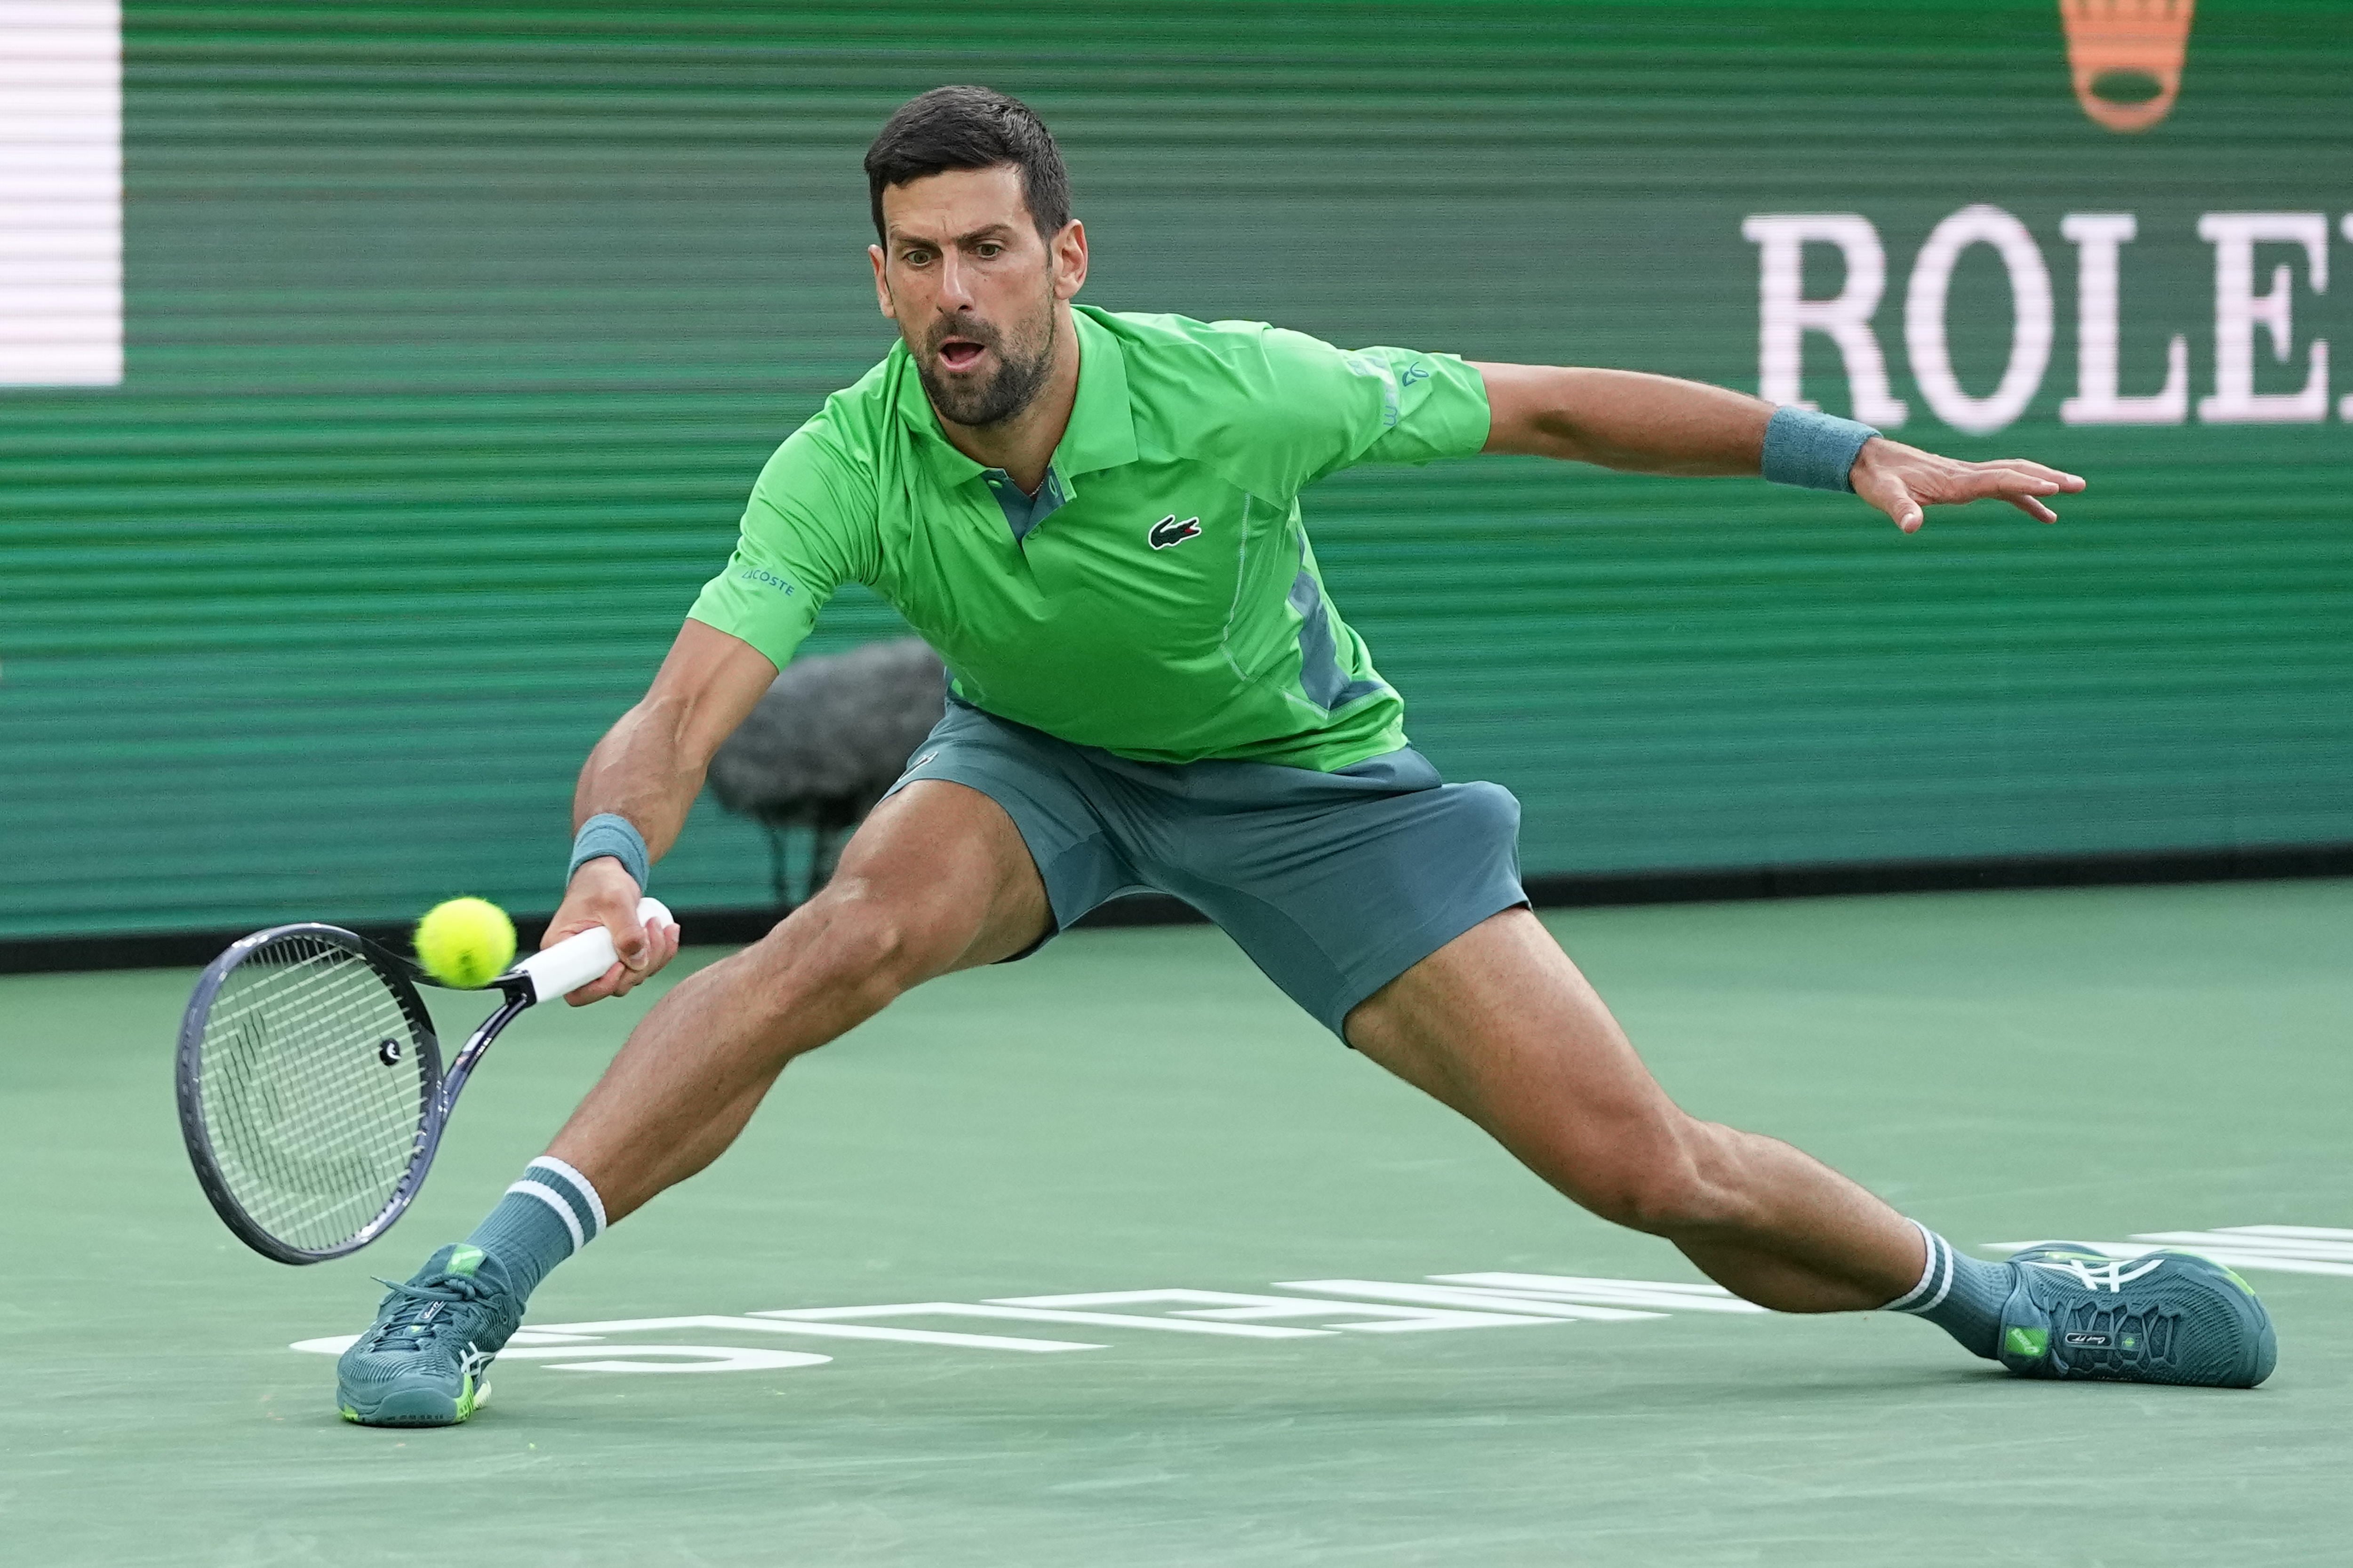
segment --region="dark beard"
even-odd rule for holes
[[[1050,306],[1045,340],[1035,355],[1026,360],[1011,350],[996,330],[978,323],[948,322],[934,330],[932,353],[917,357],[920,382],[940,417],[968,428],[999,425],[1026,410],[1042,390],[1051,373],[1057,322]],[[998,369],[982,384],[951,385],[936,368],[936,342],[953,335],[982,343],[997,354]]]

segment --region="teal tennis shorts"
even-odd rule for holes
[[[990,796],[1010,816],[1041,874],[1058,931],[1119,894],[1152,889],[1182,899],[1220,926],[1282,991],[1338,1036],[1350,1009],[1427,955],[1498,911],[1527,904],[1516,866],[1517,800],[1493,783],[1447,784],[1420,752],[1407,747],[1332,773],[1228,760],[1155,765],[1076,745],[954,700],[891,793],[919,780],[954,781]]]

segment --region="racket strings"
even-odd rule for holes
[[[386,1035],[375,1015],[379,997],[365,966],[352,959],[328,976],[342,984],[312,985],[294,1005],[266,1011],[249,1008],[235,1021],[246,1061],[264,1059],[271,1043],[293,1043],[304,1055],[291,1064],[297,1070],[280,1079],[256,1079],[257,1092],[277,1117],[278,1125],[308,1129],[311,1136],[292,1138],[282,1145],[288,1154],[322,1165],[349,1153],[356,1128],[322,1114],[333,1109],[325,1091],[334,1071],[348,1066],[349,1045],[360,1036],[376,1035],[377,1062],[382,1065],[382,1039],[392,1038],[408,1049],[406,1019],[397,1018]],[[280,1108],[280,1098],[290,1088],[299,1102]],[[387,1082],[379,1075],[368,1075],[372,1081]]]
[[[337,966],[297,990],[282,981],[265,989],[280,1006],[255,1005],[259,997],[247,997],[220,1034],[228,1047],[223,1058],[226,1094],[214,1102],[228,1145],[240,1157],[231,1180],[259,1198],[257,1218],[298,1243],[323,1222],[352,1219],[334,1211],[379,1185],[384,1159],[369,1157],[382,1140],[384,1106],[340,1103],[332,1032],[367,1027],[364,988],[352,986]],[[330,968],[313,958],[311,968]]]
[[[348,1187],[353,1158],[364,1159],[384,1126],[384,1118],[366,1111],[389,1110],[401,1129],[418,1103],[395,1073],[351,1074],[353,1049],[367,1036],[381,1068],[381,1039],[391,1038],[408,1047],[406,1022],[366,965],[336,949],[296,961],[308,973],[282,978],[264,993],[265,1005],[244,1005],[230,1021],[239,1066],[255,1104],[268,1115],[269,1144],[301,1173],[322,1177],[332,1187]],[[380,1089],[355,1106],[345,1090],[354,1083]],[[248,1122],[246,1131],[260,1131],[263,1123]]]
[[[384,1211],[408,1169],[423,1134],[429,1082],[425,1053],[397,997],[367,961],[340,945],[307,934],[267,943],[229,973],[205,1023],[201,1084],[206,1129],[224,1178],[250,1217],[273,1236],[305,1250],[322,1250],[344,1242]]]
[[[389,1037],[408,1045],[406,1023],[365,964],[339,952],[304,953],[275,975],[248,987],[220,1031],[228,1092],[216,1102],[227,1143],[240,1157],[231,1181],[258,1198],[253,1217],[297,1246],[340,1241],[379,1211],[413,1152],[421,1101],[417,1073],[384,1068],[375,1042]]]

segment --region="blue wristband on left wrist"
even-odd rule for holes
[[[575,835],[566,881],[588,860],[607,857],[617,858],[636,882],[641,894],[648,888],[650,855],[643,837],[634,825],[617,814],[602,813],[591,817]]]
[[[1851,471],[1863,446],[1881,431],[1858,422],[1792,406],[1780,406],[1772,416],[1764,439],[1761,473],[1767,481],[1820,489],[1852,492]]]

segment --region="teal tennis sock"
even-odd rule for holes
[[[2015,1281],[2016,1266],[2009,1263],[1986,1263],[1965,1255],[1936,1234],[1913,1221],[1928,1246],[1923,1278],[1912,1289],[1882,1309],[1919,1316],[1943,1328],[1965,1348],[1982,1358],[1996,1359],[1999,1351],[2002,1310]]]
[[[519,1298],[525,1299],[548,1272],[600,1234],[606,1224],[602,1203],[593,1185],[575,1168],[548,1155],[532,1161],[523,1173],[467,1239],[500,1263]]]

